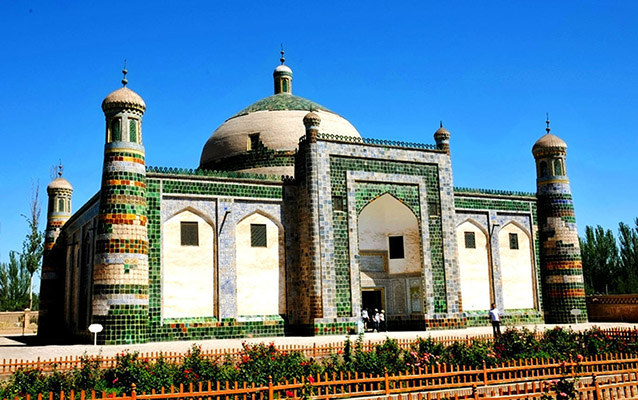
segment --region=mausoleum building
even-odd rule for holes
[[[359,332],[361,309],[384,309],[390,330],[446,329],[488,324],[487,311],[493,301],[504,313],[504,323],[571,322],[573,308],[586,318],[580,250],[566,165],[566,143],[549,131],[532,146],[538,175],[536,194],[454,187],[451,160],[453,135],[441,125],[434,133],[434,144],[410,143],[368,138],[344,117],[319,104],[292,93],[293,71],[282,61],[274,70],[274,94],[250,105],[224,121],[204,144],[198,167],[191,169],[146,166],[144,142],[154,140],[153,133],[143,130],[144,100],[126,85],[108,95],[101,104],[105,117],[103,173],[100,191],[73,213],[71,207],[72,186],[61,175],[48,186],[49,203],[42,276],[39,336],[48,340],[89,341],[88,325],[98,323],[104,328],[97,341],[108,344],[257,336],[341,334]]]

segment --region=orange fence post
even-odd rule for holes
[[[486,362],[484,360],[483,363],[483,376],[484,386],[487,386],[488,384],[487,370],[486,366]]]
[[[274,400],[274,391],[272,379],[272,375],[267,378],[269,379],[268,386],[268,400]]]
[[[384,368],[384,375],[385,391],[385,395],[389,395],[390,393],[389,383],[389,379],[388,375],[387,368]]]

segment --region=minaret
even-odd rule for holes
[[[71,216],[71,200],[73,188],[69,182],[62,177],[63,167],[61,163],[58,168],[57,176],[47,187],[48,200],[47,215],[47,223],[45,231],[45,235],[41,279],[39,320],[38,335],[43,338],[51,340],[63,331],[59,325],[62,318],[63,299],[62,301],[65,264],[65,254],[61,251],[56,251],[55,246],[62,228]]]
[[[587,322],[582,261],[572,196],[565,162],[567,145],[563,140],[550,133],[549,118],[547,118],[546,134],[534,144],[532,152],[536,162],[537,174],[537,210],[540,241],[540,255],[545,323],[572,323],[576,320],[571,310],[580,309],[579,322]]]
[[[104,331],[98,335],[98,341],[104,344],[118,344],[141,343],[148,341],[149,280],[146,187],[145,150],[142,144],[142,117],[146,108],[144,101],[138,94],[127,88],[126,69],[124,69],[123,87],[109,94],[102,103],[106,124],[103,170],[97,231],[93,281],[92,322],[102,324]]]
[[[450,155],[449,141],[450,137],[450,132],[443,127],[442,121],[440,121],[440,128],[434,133],[434,137],[436,144],[437,149],[441,150],[445,150],[448,155]]]
[[[274,94],[292,94],[292,78],[293,74],[291,69],[286,65],[284,64],[285,60],[283,47],[281,51],[281,56],[280,60],[281,64],[276,67],[273,73],[274,81]]]

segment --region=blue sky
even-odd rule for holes
[[[364,137],[432,143],[440,119],[451,132],[451,149],[455,186],[535,192],[535,174],[531,146],[544,133],[546,112],[550,113],[552,131],[568,143],[567,168],[574,196],[577,221],[583,233],[585,225],[599,225],[616,230],[619,221],[630,223],[638,216],[636,175],[638,67],[638,1],[585,1],[295,2],[236,1],[222,2],[122,2],[17,1],[0,4],[0,135],[4,146],[0,184],[0,261],[7,261],[9,250],[20,250],[28,226],[21,214],[27,214],[33,185],[38,183],[43,201],[53,166],[61,159],[65,167],[64,176],[72,183],[74,211],[100,189],[105,120],[99,104],[108,93],[120,87],[123,60],[128,59],[129,86],[143,97],[148,105],[143,124],[148,166],[197,167],[204,142],[221,122],[247,105],[272,93],[272,71],[278,63],[280,42],[285,46],[287,63],[294,71],[294,93],[318,102],[350,120]],[[42,229],[45,224],[46,202],[42,201]]]

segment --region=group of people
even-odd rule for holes
[[[361,311],[361,318],[363,325],[364,332],[379,332],[383,331],[387,332],[387,328],[384,310],[379,311],[378,309],[369,309],[363,308]],[[495,303],[492,303],[489,311],[489,315],[493,330],[494,337],[500,336],[501,334],[500,326],[501,314]]]
[[[387,331],[387,327],[385,319],[385,315],[384,310],[379,311],[377,308],[368,310],[364,308],[361,311],[361,318],[363,322],[363,328],[365,332],[372,331],[370,332],[375,332]]]

